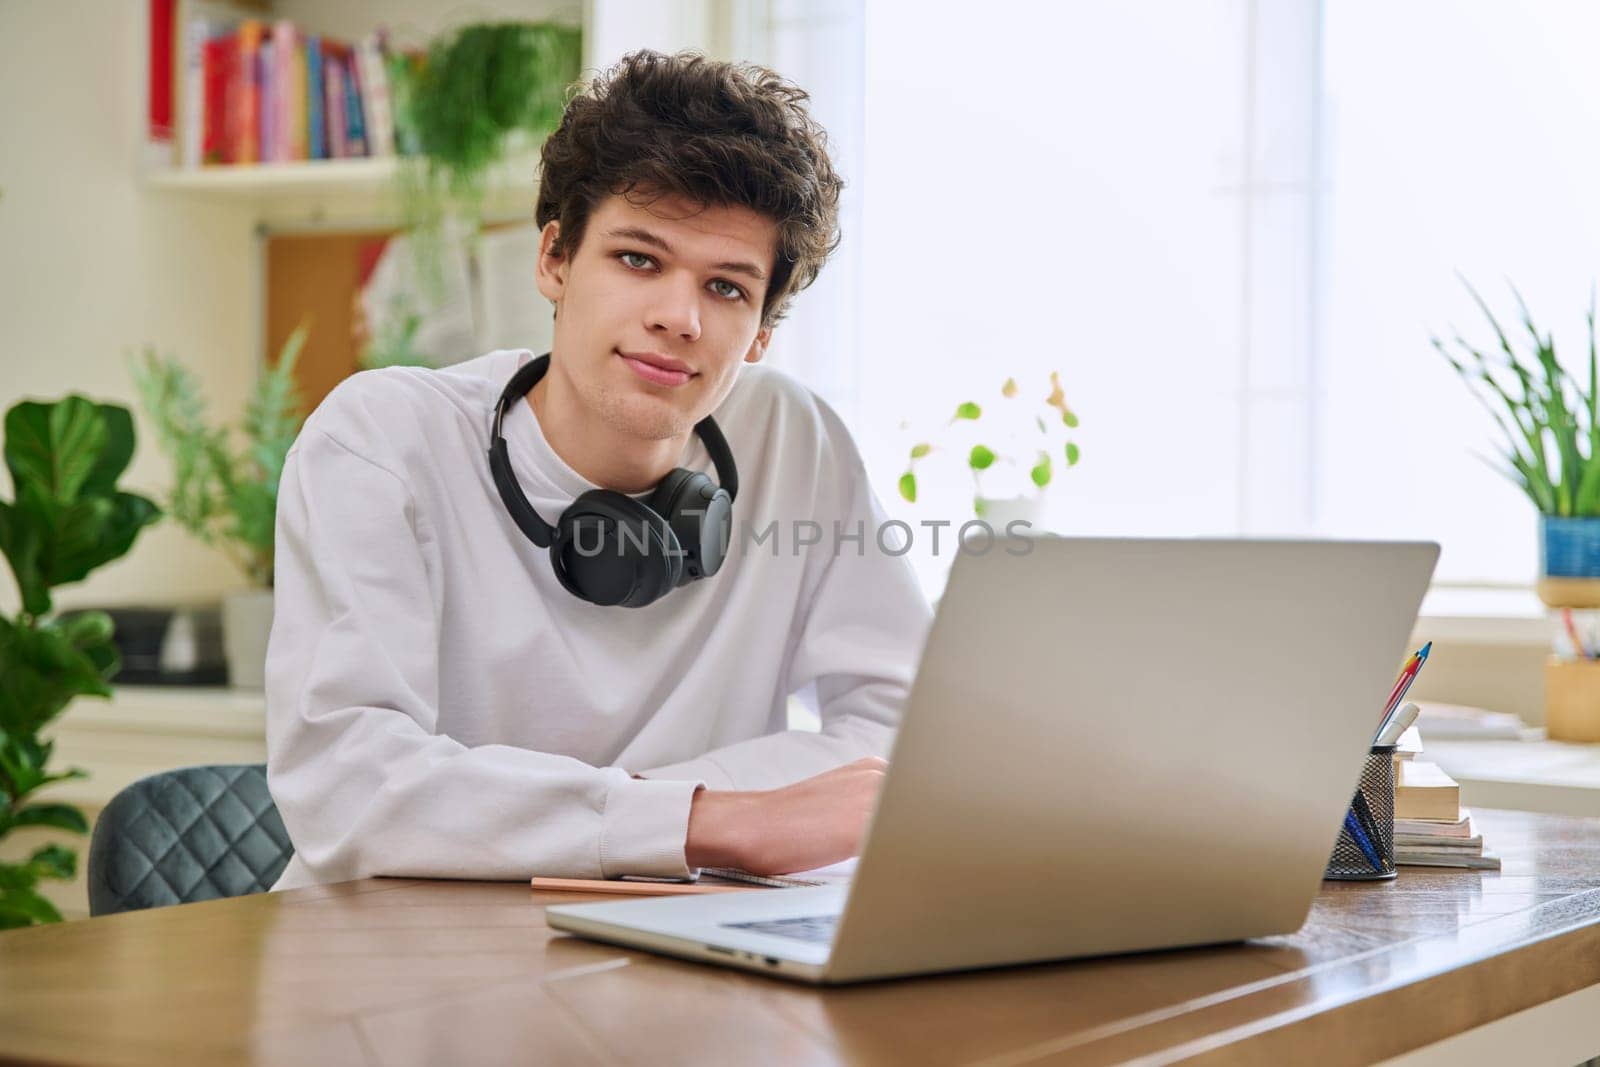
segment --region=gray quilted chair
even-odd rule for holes
[[[93,916],[260,892],[269,889],[292,856],[293,848],[267,787],[264,764],[193,766],[153,775],[135,782],[117,794],[96,821],[89,852],[87,874],[90,912]]]

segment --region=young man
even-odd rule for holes
[[[283,470],[277,521],[276,610],[267,666],[269,782],[297,852],[276,888],[380,875],[471,878],[679,876],[712,864],[775,874],[826,865],[857,853],[930,614],[907,564],[880,545],[881,513],[854,445],[838,417],[800,384],[757,364],[791,296],[812,281],[835,242],[839,183],[802,93],[765,70],[643,52],[628,57],[572,102],[542,154],[538,288],[556,307],[553,353],[536,367],[529,351],[498,351],[442,371],[396,368],[359,374],[341,384],[308,420]],[[816,694],[821,733],[785,730],[787,697],[803,689]],[[688,507],[673,495],[686,484],[702,507]]]

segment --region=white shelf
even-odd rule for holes
[[[151,169],[143,176],[146,189],[159,195],[247,205],[264,221],[297,216],[310,207],[314,216],[328,208],[339,216],[400,220],[402,208],[398,176],[407,159],[391,157],[301,161],[297,162]],[[537,155],[519,154],[496,165],[489,173],[483,207],[487,219],[530,218],[537,199]]]
[[[146,176],[146,186],[158,191],[257,198],[280,194],[360,194],[387,191],[395,181],[400,160],[393,158],[373,159],[361,158],[241,165],[223,165],[150,171]]]

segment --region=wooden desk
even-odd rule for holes
[[[0,1059],[79,1064],[269,1063],[456,1064],[509,1062],[808,1063],[1109,1063],[1144,1056],[1149,1062],[1360,1063],[1379,1061],[1600,983],[1600,821],[1485,810],[1476,815],[1490,844],[1506,858],[1502,874],[1408,868],[1391,884],[1325,884],[1307,924],[1294,935],[1232,946],[821,990],[592,944],[551,933],[539,905],[559,899],[516,884],[380,879],[135,913],[0,934]]]

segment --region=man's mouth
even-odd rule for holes
[[[644,351],[626,352],[616,349],[616,354],[641,378],[653,384],[671,387],[682,386],[697,374],[681,361],[661,353]]]

